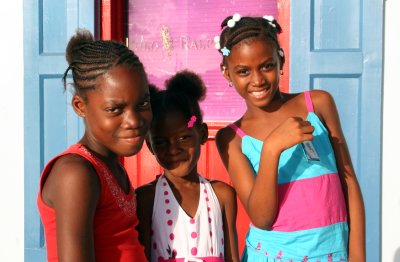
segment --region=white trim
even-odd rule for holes
[[[2,36],[0,43],[1,56],[0,63],[1,80],[0,89],[1,96],[0,109],[0,119],[1,123],[0,134],[0,156],[1,168],[0,199],[1,206],[0,229],[0,261],[23,261],[24,259],[24,186],[24,172],[23,103],[23,81],[24,77],[23,66],[23,0],[15,0],[11,1],[3,1],[0,11],[0,31]]]
[[[397,0],[385,0],[385,15],[384,76],[383,128],[382,183],[382,262],[389,261],[400,262],[400,186],[399,157],[398,153],[400,146],[400,130],[399,117],[400,109],[399,105],[400,95],[399,78],[400,68],[399,64],[400,60],[400,38],[399,29],[400,19],[399,15],[400,7],[400,2]]]

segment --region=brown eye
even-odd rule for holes
[[[105,111],[109,113],[117,114],[121,112],[121,108],[117,107],[112,107],[110,108],[106,108],[106,109]]]
[[[249,74],[249,70],[245,69],[239,69],[237,72],[237,74],[241,76],[245,76]]]
[[[182,135],[184,136],[180,136],[178,139],[178,141],[183,142],[184,142],[191,138],[191,136],[189,135]]]
[[[138,109],[141,110],[146,110],[150,108],[150,104],[151,105],[149,100],[147,100],[139,104],[138,105]]]
[[[274,69],[276,65],[276,63],[269,63],[265,64],[262,68],[263,70],[267,70],[268,71]]]

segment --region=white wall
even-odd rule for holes
[[[0,165],[1,169],[0,198],[1,215],[0,220],[0,261],[23,261],[23,237],[24,233],[23,214],[23,198],[24,194],[23,179],[23,66],[23,0],[14,0],[12,1],[2,1],[2,7],[0,11],[0,30],[1,34],[0,49],[0,74],[1,78],[0,91],[1,98],[0,109]],[[400,2],[396,0],[386,0],[385,37],[384,89],[383,144],[383,172],[382,207],[383,211],[382,226],[382,262],[400,262],[400,179],[398,150],[400,146],[400,131],[398,122],[400,110],[399,104],[400,96],[400,31],[398,26],[400,22]]]
[[[0,107],[0,176],[1,180],[0,185],[0,261],[23,261],[23,249],[24,241],[23,236],[24,228],[23,219],[24,209],[23,205],[24,189],[23,165],[24,161],[23,154],[23,0],[14,0],[10,1],[2,1],[0,12],[0,32],[1,36],[0,47],[0,94],[1,98]]]
[[[400,83],[399,79],[400,71],[400,29],[399,31],[400,18],[399,14],[400,10],[400,2],[397,0],[386,0],[385,15],[385,41],[384,81],[383,134],[383,170],[382,178],[383,182],[382,195],[382,262],[400,262],[400,174],[399,170],[400,128],[399,120],[400,108]]]

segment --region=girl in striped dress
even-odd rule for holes
[[[220,130],[216,137],[217,146],[222,159],[229,173],[236,191],[252,222],[246,238],[246,247],[242,257],[242,261],[365,261],[365,233],[364,209],[360,189],[352,165],[334,101],[329,93],[319,90],[297,94],[287,94],[279,91],[279,81],[285,59],[284,53],[279,44],[277,34],[281,32],[281,27],[273,17],[242,17],[236,14],[225,19],[222,24],[223,32],[215,38],[216,46],[222,55],[221,69],[224,76],[245,101],[247,109],[242,117],[234,123]]]

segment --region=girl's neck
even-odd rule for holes
[[[247,107],[247,109],[244,115],[243,114],[243,119],[250,119],[254,118],[258,119],[263,118],[267,118],[271,116],[273,116],[280,112],[280,111],[284,105],[287,100],[287,95],[283,93],[279,92],[277,92],[274,97],[273,99],[267,106],[263,107]]]
[[[89,139],[85,136],[78,142],[83,145],[92,153],[97,157],[110,166],[116,166],[119,162],[119,157],[111,151],[106,149],[105,147],[96,143],[94,143]]]
[[[178,176],[176,176],[172,174],[166,170],[164,170],[164,174],[168,181],[173,184],[177,187],[183,186],[187,186],[193,184],[198,184],[199,182],[199,174],[197,173],[197,169],[195,172],[191,172],[191,173],[187,175],[182,177]]]

